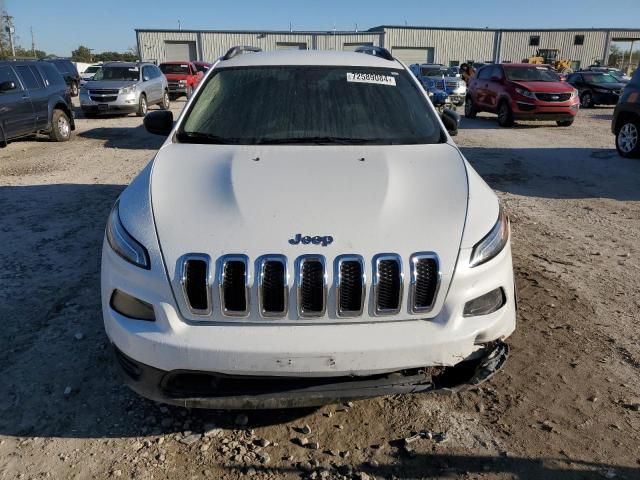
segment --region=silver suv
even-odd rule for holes
[[[464,105],[467,92],[467,86],[465,81],[458,77],[452,75],[448,68],[440,64],[412,64],[410,69],[426,88],[434,88],[446,91],[452,104],[459,106]]]
[[[170,104],[167,79],[156,65],[149,63],[127,62],[111,62],[103,64],[101,70],[82,86],[80,93],[80,103],[85,117],[91,117],[101,113],[135,113],[139,116],[144,116],[147,112],[149,105],[159,104],[162,109],[168,109]]]

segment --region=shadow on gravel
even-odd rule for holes
[[[151,134],[147,132],[142,124],[136,127],[98,127],[87,130],[78,134],[78,136],[89,139],[100,140],[104,141],[104,147],[109,148],[138,150],[141,149],[148,150],[146,149],[158,150],[166,138]],[[94,121],[99,122],[99,118]]]
[[[471,119],[464,117],[463,113],[461,113],[462,118],[461,119],[460,129],[466,129],[471,130],[478,129],[482,130],[491,129],[502,129],[507,130],[532,129],[547,128],[555,126],[554,122],[543,122],[532,124],[525,124],[516,122],[514,126],[507,129],[499,126],[497,119],[497,116],[484,116]]]
[[[567,199],[607,198],[624,201],[640,199],[640,160],[620,157],[614,149],[570,148],[501,148],[461,147],[462,152],[476,170],[493,189],[519,195],[546,198]]]
[[[625,479],[640,478],[640,468],[617,466],[580,460],[543,458],[537,459],[510,457],[497,457],[477,455],[455,455],[432,453],[434,454],[419,454],[414,457],[400,457],[400,462],[386,465],[381,464],[374,467],[369,464],[353,465],[332,465],[341,475],[351,475],[355,472],[363,472],[376,478],[468,478],[469,474],[500,475],[508,474],[510,478],[521,480],[558,480],[618,478]],[[315,471],[316,475],[309,478],[323,478],[320,474],[322,468],[314,468],[307,464],[299,464],[297,468],[270,468],[258,465],[251,467],[258,472],[279,476],[292,475],[305,471],[310,474]],[[247,467],[240,465],[224,467],[231,471],[246,471]],[[354,478],[362,478],[358,474]]]

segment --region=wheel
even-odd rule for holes
[[[468,118],[475,118],[477,114],[477,111],[475,106],[473,103],[473,101],[470,96],[467,96],[465,100],[465,117]]]
[[[593,107],[593,97],[591,93],[589,92],[584,92],[581,98],[581,107],[584,108],[589,108]]]
[[[58,142],[67,141],[70,139],[71,131],[71,126],[69,118],[65,112],[59,109],[55,109],[52,116],[51,128],[49,134],[50,138],[54,141]]]
[[[147,101],[146,97],[144,93],[142,93],[139,98],[139,104],[138,109],[136,113],[136,115],[140,117],[144,117],[146,115],[148,108]]]
[[[188,86],[186,92],[186,98],[188,99],[192,96],[193,92],[193,88],[192,86]]]
[[[565,120],[561,121],[558,121],[556,122],[559,127],[567,127],[571,126],[574,122],[574,120]]]
[[[170,99],[169,94],[166,90],[163,95],[163,97],[162,101],[160,105],[160,108],[164,110],[168,110],[170,107]]]
[[[498,111],[498,122],[501,127],[512,127],[514,124],[513,114],[509,105],[506,101],[501,101]]]
[[[640,126],[640,120],[630,119],[629,120],[625,120],[621,127],[616,134],[616,147],[618,152],[622,157],[631,158],[636,158],[640,157],[640,144],[639,140]]]
[[[72,82],[70,86],[70,90],[71,96],[75,97],[78,96],[79,91],[78,89],[78,85],[76,82]]]

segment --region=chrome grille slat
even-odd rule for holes
[[[211,291],[211,260],[209,256],[204,254],[191,254],[183,256],[181,264],[181,272],[180,281],[182,288],[185,301],[189,310],[193,315],[200,316],[206,316],[210,315],[212,310]]]
[[[219,293],[221,309],[223,315],[229,317],[246,317],[249,313],[250,298],[249,291],[249,266],[248,257],[244,255],[226,255],[220,258],[218,268],[218,275]]]
[[[325,316],[326,310],[327,286],[326,273],[326,266],[324,257],[320,255],[304,255],[297,258],[297,264],[296,268],[297,276],[297,303],[299,316],[304,318]]]
[[[410,260],[411,271],[410,304],[410,312],[415,314],[426,313],[432,310],[436,298],[440,283],[439,260],[436,254],[432,252],[425,252],[413,254]]]
[[[285,256],[281,255],[264,255],[259,261],[258,291],[260,310],[262,316],[267,318],[272,317],[283,317],[287,315],[288,309],[288,278],[287,260]]]
[[[334,275],[336,279],[336,313],[338,317],[347,318],[357,317],[363,314],[366,292],[366,280],[363,257],[356,255],[343,255],[336,258],[334,271]]]
[[[404,279],[401,258],[395,254],[379,254],[374,257],[373,266],[374,313],[379,316],[392,315],[399,313],[402,303],[403,284]]]

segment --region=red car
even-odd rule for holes
[[[516,120],[545,120],[556,121],[558,126],[567,127],[572,124],[578,111],[580,102],[578,92],[572,85],[562,81],[556,73],[545,66],[526,64],[496,64],[483,66],[471,80],[465,103],[465,117],[474,118],[478,112],[497,113],[498,123],[504,127],[511,127]]]
[[[179,96],[184,95],[189,98],[205,74],[197,68],[195,62],[185,61],[162,62],[159,67],[166,77],[168,82],[169,94],[172,100]]]

